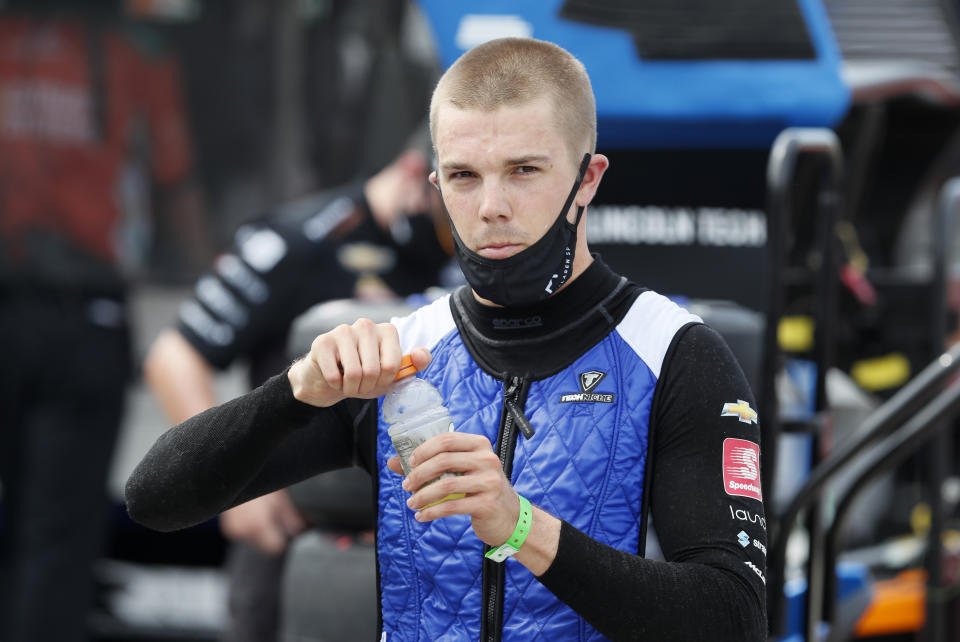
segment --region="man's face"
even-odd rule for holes
[[[572,160],[564,137],[555,122],[551,103],[545,98],[519,106],[503,106],[493,111],[465,110],[442,104],[437,114],[434,140],[439,168],[430,178],[439,184],[451,219],[465,245],[478,254],[493,259],[501,259],[514,255],[539,240],[554,222],[576,178],[578,164]]]

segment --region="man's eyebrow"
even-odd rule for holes
[[[468,163],[457,161],[450,162],[444,162],[440,163],[440,168],[444,173],[454,171],[471,170],[472,168]]]
[[[549,162],[551,156],[543,154],[531,154],[511,159],[507,159],[504,163],[505,167],[520,165]]]
[[[503,167],[509,167],[539,163],[550,163],[551,157],[546,154],[528,154],[519,157],[506,159],[503,163]],[[469,163],[462,161],[449,161],[440,163],[440,170],[445,173],[468,170],[472,172],[473,168]]]

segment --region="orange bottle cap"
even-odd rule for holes
[[[395,377],[395,381],[406,377],[412,375],[417,372],[417,368],[413,364],[411,354],[407,354],[402,356],[401,366]]]

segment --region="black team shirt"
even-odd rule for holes
[[[729,485],[759,474],[755,461],[739,452],[732,459],[729,444],[759,444],[760,430],[751,409],[757,406],[741,369],[723,340],[708,326],[692,323],[679,330],[667,352],[651,410],[645,502],[666,561],[643,558],[644,534],[638,544],[639,555],[606,547],[563,521],[556,559],[538,580],[606,636],[616,640],[762,640],[766,639],[765,594],[766,525],[762,502]],[[163,434],[130,477],[126,492],[129,513],[135,520],[156,529],[170,531],[196,524],[247,500],[332,469],[358,464],[377,478],[375,468],[376,401],[349,399],[321,410],[295,400],[284,372],[247,394],[196,416]],[[526,372],[532,379],[552,375],[614,328],[643,289],[623,280],[597,258],[580,277],[556,295],[531,308],[511,310],[481,306],[464,287],[451,295],[451,307],[460,332],[481,368],[497,377],[507,372]]]

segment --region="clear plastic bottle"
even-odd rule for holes
[[[406,475],[412,471],[408,458],[416,448],[433,436],[455,430],[448,410],[443,404],[443,398],[437,389],[430,383],[413,375],[417,372],[409,355],[405,355],[395,381],[386,395],[382,407],[383,418],[390,424],[388,433],[400,459],[401,467]],[[464,496],[461,494],[447,495],[440,501]]]

